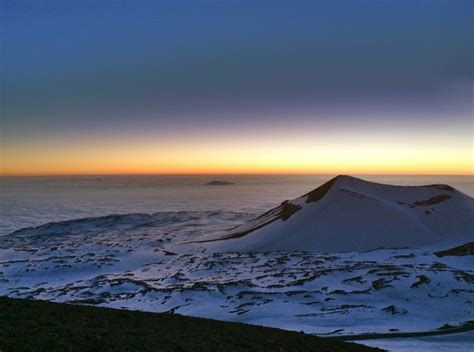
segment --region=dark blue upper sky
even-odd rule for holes
[[[286,121],[308,123],[343,125],[356,119],[363,124],[381,123],[416,119],[421,123],[451,120],[466,127],[471,126],[473,75],[473,1],[362,0],[300,1],[177,0],[173,1],[7,1],[1,3],[3,53],[1,58],[4,114],[2,123],[8,140],[49,138],[53,132],[78,134],[101,130],[113,134],[114,127],[125,131],[141,123],[151,129],[171,126],[178,132],[185,125],[205,125],[233,126],[237,123],[255,128]]]

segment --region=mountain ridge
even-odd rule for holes
[[[442,184],[435,184],[420,186],[400,186],[371,182],[347,175],[339,175],[311,191],[295,199],[285,201],[245,224],[232,229],[220,237],[202,238],[196,242],[215,242],[214,248],[220,251],[312,250],[328,252],[335,251],[349,251],[436,244],[446,241],[471,238],[474,233],[474,199],[448,185]]]

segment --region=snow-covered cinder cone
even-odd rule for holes
[[[231,230],[219,237],[201,239],[218,251],[257,251],[298,250],[324,252],[347,251],[362,251],[380,248],[405,247],[468,241],[474,239],[474,199],[447,185],[436,184],[423,186],[399,186],[379,184],[348,176],[337,176],[316,189],[294,200],[287,201],[245,224]]]

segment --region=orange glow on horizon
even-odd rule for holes
[[[429,135],[386,134],[358,135],[349,132],[333,135],[309,131],[305,133],[277,133],[273,131],[258,136],[241,134],[226,136],[212,136],[194,135],[183,138],[158,137],[142,138],[128,136],[85,140],[52,140],[4,146],[0,152],[0,176],[57,175],[150,174],[384,174],[437,175],[474,175],[473,145],[470,131],[456,137]]]
[[[188,156],[181,154],[175,154],[156,156],[148,154],[118,154],[103,155],[96,153],[89,156],[72,155],[68,154],[48,155],[36,153],[32,156],[17,156],[14,162],[3,162],[1,167],[0,176],[98,175],[119,174],[382,174],[435,175],[474,175],[472,162],[468,162],[457,154],[433,155],[423,153],[408,155],[404,153],[365,156],[363,151],[348,154],[360,154],[346,157],[342,157],[336,152],[327,152],[325,156],[317,153],[313,155],[303,155],[292,157],[291,153],[278,153],[270,155],[256,153],[252,155],[241,153],[226,156],[213,154],[209,155],[193,152]]]

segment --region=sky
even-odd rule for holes
[[[19,175],[146,173],[313,173],[474,174],[473,86],[474,50],[473,2],[460,0],[320,0],[271,0],[77,1],[22,1],[0,0],[0,81],[1,86],[0,175]]]

